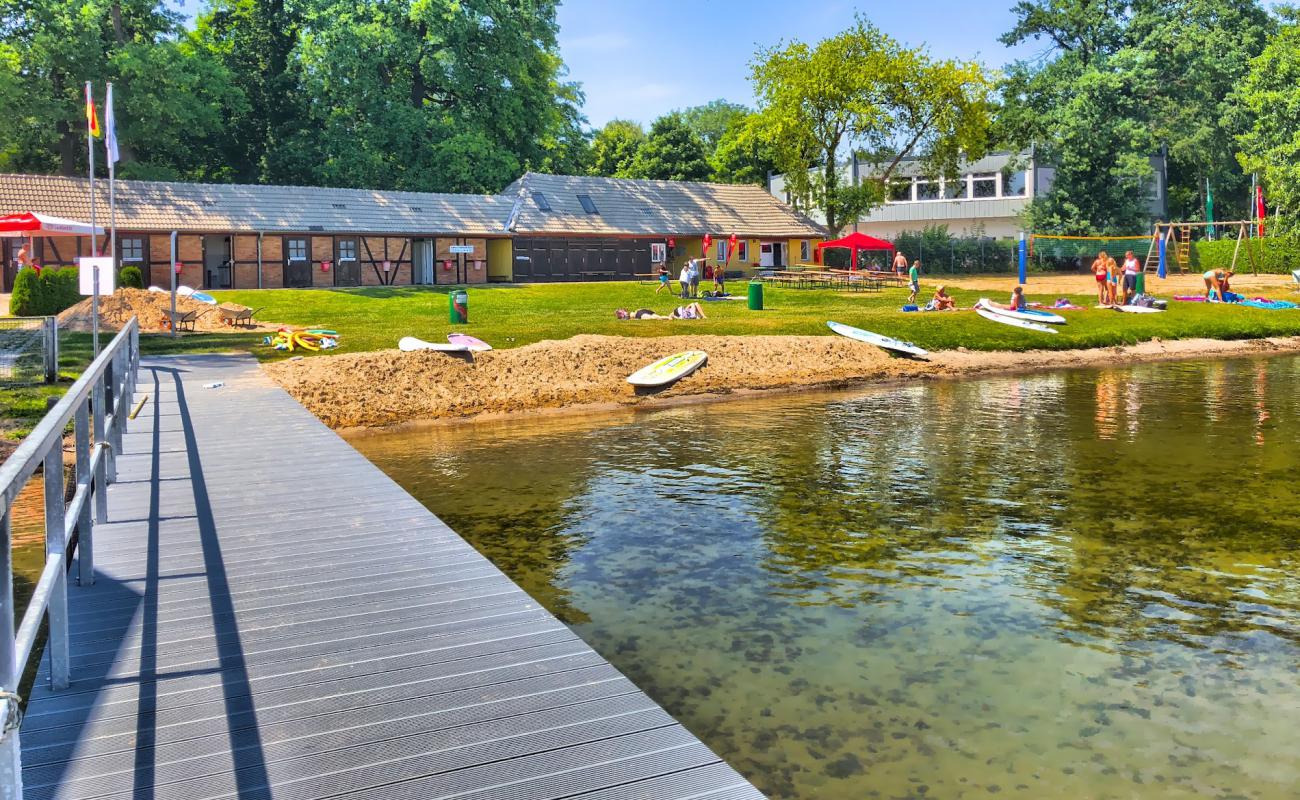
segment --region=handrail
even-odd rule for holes
[[[52,689],[65,689],[69,683],[68,557],[74,549],[77,556],[77,581],[82,586],[94,585],[93,525],[107,520],[107,487],[116,477],[115,463],[134,391],[139,359],[139,321],[133,317],[0,467],[0,625],[0,796],[22,800],[22,784],[17,687],[27,666],[43,618],[48,620],[47,652],[50,657],[50,682]],[[46,562],[22,619],[15,632],[14,609],[11,507],[18,495],[40,465],[43,469]],[[71,501],[65,504],[63,438],[69,422],[73,422],[75,449],[75,489]]]

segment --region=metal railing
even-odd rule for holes
[[[43,618],[49,618],[46,651],[50,660],[50,685],[55,690],[69,685],[69,628],[67,586],[70,550],[76,549],[78,583],[86,587],[94,583],[93,524],[107,520],[107,485],[115,480],[115,454],[119,451],[139,364],[139,322],[133,317],[0,467],[0,535],[4,540],[0,550],[0,719],[0,796],[19,800],[22,796],[18,688],[34,647]],[[43,469],[45,564],[16,633],[14,625],[14,592],[11,514],[14,501],[40,465]],[[73,422],[75,446],[75,489],[71,501],[65,504],[63,437],[69,422]]]

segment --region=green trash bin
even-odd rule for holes
[[[452,324],[467,324],[468,320],[468,296],[465,290],[461,289],[452,291],[449,295],[449,319]]]
[[[1145,294],[1145,273],[1139,272],[1136,276],[1136,294]]]
[[[749,310],[763,310],[763,285],[761,281],[751,280],[748,285],[748,306]]]

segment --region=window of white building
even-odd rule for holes
[[[916,192],[915,196],[917,201],[928,200],[935,200],[940,199],[940,185],[937,180],[921,179],[916,180]]]
[[[1002,193],[1004,197],[1017,197],[1026,195],[1026,172],[1022,170],[1003,169],[1001,173],[1002,181]]]
[[[997,184],[998,176],[995,174],[977,174],[972,177],[972,197],[976,199],[982,199],[997,197]]]
[[[943,197],[946,199],[965,199],[967,196],[967,180],[962,176],[961,178],[949,178],[944,180],[943,185]]]
[[[889,200],[892,202],[910,202],[912,199],[912,182],[910,178],[896,180],[891,183]]]

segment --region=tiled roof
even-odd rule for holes
[[[134,181],[118,180],[116,190],[117,221],[119,228],[146,232],[195,231],[226,232],[335,232],[417,234],[502,235],[513,201],[511,197],[283,186]],[[40,175],[0,174],[0,214],[36,211],[86,221],[91,217],[88,179]],[[96,181],[98,223],[105,226],[108,221],[108,181]]]
[[[528,172],[499,195],[442,194],[310,187],[135,181],[117,181],[117,224],[121,229],[148,232],[231,232],[304,233],[313,231],[380,234],[497,236],[515,234],[668,235],[736,235],[759,237],[820,237],[823,229],[757,186],[547,175]],[[0,173],[0,214],[39,212],[89,222],[90,204],[87,178]],[[108,181],[96,181],[98,223],[105,226],[108,215]],[[551,211],[541,211],[532,193],[543,195]],[[578,195],[588,196],[597,213],[585,211]]]
[[[602,235],[628,234],[727,235],[762,237],[820,237],[824,230],[758,186],[553,175],[527,173],[504,190],[508,196],[521,198],[512,231],[522,234],[547,233],[572,233]],[[588,196],[597,213],[585,211],[578,195]],[[540,208],[533,193],[540,193],[549,211]]]

